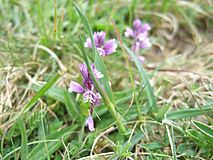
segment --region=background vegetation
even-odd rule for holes
[[[131,26],[134,19],[138,18],[151,24],[151,29],[152,48],[141,52],[146,58],[145,64],[141,65],[128,49],[124,53],[118,41],[118,48],[116,53],[103,58],[108,76],[112,84],[113,93],[117,112],[122,116],[122,121],[128,132],[123,135],[118,129],[105,104],[95,108],[94,118],[96,127],[95,132],[89,132],[85,125],[88,107],[82,100],[81,96],[67,92],[70,80],[81,81],[78,65],[84,62],[79,40],[79,36],[84,40],[89,37],[88,28],[82,21],[71,0],[51,1],[43,0],[0,0],[0,119],[0,159],[37,159],[130,159],[213,159],[213,131],[212,127],[213,97],[213,2],[209,0],[134,0],[130,1],[124,0],[106,1],[102,0],[76,1],[82,13],[86,16],[93,31],[106,31],[108,38],[118,38],[112,23],[113,19],[123,42],[126,46],[130,46],[130,41],[123,36],[126,27]],[[134,58],[129,63],[129,68],[124,55],[129,54]],[[86,54],[92,59],[92,50],[86,50]]]

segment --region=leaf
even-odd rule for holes
[[[194,130],[190,129],[192,130],[187,130],[186,132],[188,137],[192,140],[194,140],[192,141],[198,145],[198,146],[206,148],[208,145],[208,144],[205,139],[204,135],[203,135],[199,132],[195,130]]]
[[[57,131],[51,134],[46,137],[46,140],[53,140],[53,141],[42,143],[37,144],[30,153],[28,157],[28,159],[38,160],[43,159],[48,155],[51,155],[56,151],[62,146],[63,146],[62,141],[62,139],[65,143],[69,137],[71,132],[75,130],[78,126],[79,125],[73,125],[73,126],[65,128],[59,131]],[[47,150],[48,152],[48,153],[46,152]]]
[[[173,120],[176,119],[180,119],[193,117],[209,113],[209,114],[213,112],[212,108],[210,107],[203,107],[202,110],[197,108],[195,109],[187,109],[176,111],[171,112],[167,113],[167,119]]]
[[[58,73],[56,74],[42,87],[30,101],[25,107],[23,111],[24,112],[25,112],[31,109],[31,108],[39,99],[40,98],[42,97],[49,88],[53,86],[58,79],[60,75]]]
[[[180,154],[184,154],[186,156],[191,156],[192,157],[196,155],[194,148],[195,145],[192,143],[182,143],[178,145],[177,149],[177,153]]]
[[[199,128],[199,130],[210,138],[212,139],[213,137],[213,129],[206,125],[198,121],[192,121],[192,122],[195,126],[198,130]]]
[[[169,109],[171,104],[164,104],[158,111],[156,114],[156,119],[161,120],[163,119],[165,114],[168,110]]]
[[[79,120],[78,116],[82,116],[81,115],[78,110],[78,107],[74,101],[74,99],[73,95],[68,93],[67,89],[62,88],[54,86],[52,86],[44,95],[49,97],[55,100],[59,101],[64,104],[65,104],[66,109],[70,117],[76,119],[74,118],[78,118],[75,120]],[[33,84],[32,89],[37,92],[43,87],[41,86],[39,86],[34,85]]]
[[[28,142],[27,137],[27,133],[26,128],[24,124],[24,122],[21,117],[20,117],[17,122],[18,122],[18,126],[20,130],[21,136],[21,159],[23,160],[27,160],[28,153],[28,149],[27,140]]]
[[[164,147],[164,145],[160,143],[155,141],[156,142],[152,142],[148,144],[140,144],[141,147],[146,149],[149,150],[160,149]]]
[[[140,132],[136,132],[135,134],[131,139],[130,144],[128,148],[128,150],[132,150],[133,147],[137,144],[138,144],[138,142],[144,138],[144,134],[142,132],[141,134],[141,130]],[[123,146],[125,146],[129,143],[127,141],[126,144],[125,142]]]
[[[149,104],[149,111],[153,112],[154,111],[157,109],[156,101],[153,90],[149,81],[149,78],[146,72],[141,63],[138,59],[136,55],[125,45],[124,46],[124,47],[129,55],[131,56],[137,67],[139,72],[139,74],[143,82],[144,83],[142,84],[147,86],[144,88]]]
[[[101,84],[103,85],[106,92],[108,96],[112,103],[113,102],[114,104],[114,98],[112,90],[109,84],[110,81],[107,74],[106,68],[104,64],[102,59],[99,54],[96,54],[95,56],[95,60],[94,62],[96,67],[104,76],[104,77],[100,79]]]
[[[65,90],[64,88],[59,87],[55,86],[52,86],[52,87],[47,90],[49,91],[46,91],[44,95],[55,100],[65,104],[65,101],[63,96],[62,96]],[[43,86],[34,85],[30,88],[36,92],[38,92]]]
[[[63,96],[64,94],[64,99],[66,110],[67,108],[68,114],[69,114],[71,118],[79,120],[79,119],[81,116],[78,110],[77,111],[77,107],[74,101],[73,100],[72,94],[69,94],[65,89]]]

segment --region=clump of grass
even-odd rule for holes
[[[103,103],[95,109],[94,119],[96,123],[96,128],[94,132],[89,132],[85,127],[85,118],[87,117],[88,107],[78,95],[68,93],[67,89],[70,80],[80,81],[77,64],[85,62],[78,36],[84,38],[90,36],[85,31],[85,26],[73,5],[70,1],[35,1],[35,3],[24,1],[0,1],[0,56],[0,140],[0,159],[12,159],[132,159],[212,159],[212,136],[212,108],[213,104],[212,97],[213,82],[212,71],[212,43],[211,30],[212,26],[210,1],[169,1],[165,0],[161,2],[146,0],[142,2],[134,0],[130,2],[124,1],[78,2],[79,7],[88,20],[93,31],[105,30],[110,37],[118,38],[118,44],[123,43],[116,53],[104,58],[96,57],[96,62],[100,68],[104,66],[113,90],[107,90],[108,85],[103,87],[110,99],[117,115],[121,116],[120,122],[116,121],[117,116],[112,117],[107,107],[108,103]],[[152,25],[151,38],[153,44],[152,49],[141,51],[146,60],[143,65],[139,62],[132,51],[128,48],[131,44],[123,35],[125,28],[130,25],[135,18],[139,18]],[[92,54],[88,51],[85,55],[91,60],[93,60]],[[124,59],[123,54],[132,56],[132,60]],[[125,128],[126,135],[122,133],[122,124]],[[114,20],[114,26],[110,23]]]

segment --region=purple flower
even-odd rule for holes
[[[88,90],[84,92],[83,97],[85,102],[89,102],[90,104],[94,104],[96,106],[100,105],[100,102],[101,96],[98,92],[94,92],[94,88],[93,90]]]
[[[146,58],[142,56],[138,56],[139,61],[142,63],[144,63],[145,59]]]
[[[115,39],[107,40],[109,41],[105,42],[105,34],[106,36],[105,32],[101,31],[102,32],[94,32],[94,36],[93,34],[95,46],[97,50],[101,56],[105,56],[113,53],[116,51],[117,45],[115,41]],[[86,42],[84,44],[85,47],[88,48],[92,48],[92,42],[90,38],[87,38]]]
[[[97,90],[95,89],[94,84],[92,80],[87,67],[86,64],[80,64],[80,71],[83,77],[83,81],[84,87],[79,84],[79,83],[72,81],[71,80],[70,85],[68,91],[70,92],[74,92],[83,94],[83,97],[85,102],[89,102],[91,105],[96,106],[100,104],[100,101],[101,97]],[[103,74],[96,69],[94,65],[95,64],[91,64],[91,67],[94,75],[97,80],[103,77]]]
[[[141,24],[143,23],[138,19],[136,19],[135,21],[134,19],[133,25],[133,29],[129,28],[127,28],[124,34],[125,34],[125,37],[129,37],[134,39],[134,42],[131,48],[135,53],[138,53],[140,49],[147,48],[151,47],[151,43],[149,38],[148,35],[149,30],[151,30],[151,29],[150,25],[146,23],[145,24]]]
[[[92,80],[87,67],[86,64],[80,64],[80,71],[83,77],[83,83],[85,87],[89,90],[91,90],[93,85],[94,85],[93,81]],[[94,75],[97,80],[100,80],[98,79],[103,78],[103,74],[96,69],[94,64],[91,64],[91,68]]]
[[[96,90],[93,82],[90,75],[87,67],[86,64],[80,64],[79,68],[83,78],[83,86],[76,82],[72,81],[71,80],[70,85],[68,91],[70,92],[74,92],[83,94],[84,103],[85,102],[89,102],[90,104],[90,108],[89,115],[85,123],[88,127],[90,131],[94,131],[94,122],[92,118],[93,108],[95,106],[96,106],[100,105],[101,101],[101,97],[102,98],[98,91]],[[97,80],[98,80],[103,77],[103,74],[96,69],[94,64],[91,64],[91,68],[94,75]]]
[[[89,115],[85,123],[85,124],[89,129],[91,132],[95,130],[94,127],[94,123],[93,119],[91,115]]]
[[[70,84],[70,86],[68,90],[70,92],[83,93],[84,93],[84,88],[79,84],[77,82],[71,81]]]

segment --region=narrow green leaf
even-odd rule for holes
[[[170,108],[170,104],[166,104],[164,105],[160,108],[156,114],[156,119],[161,120],[163,119],[165,114],[168,110]]]
[[[36,145],[30,153],[28,157],[28,159],[38,160],[43,159],[48,155],[51,155],[56,151],[62,146],[63,146],[62,139],[65,143],[70,136],[70,133],[75,130],[78,126],[76,125],[73,126],[69,127],[63,129],[59,131],[57,131],[46,137],[46,140],[60,140],[58,141],[54,141],[46,142],[46,146],[48,151],[48,153],[46,153],[45,145],[44,143],[40,143]]]
[[[206,107],[205,105],[202,109],[202,110],[197,108],[195,109],[187,109],[176,111],[171,112],[167,113],[167,119],[173,120],[176,119],[190,118],[193,117],[205,114],[209,114],[213,113],[213,111],[211,107]]]
[[[207,144],[206,139],[204,135],[197,131],[192,129],[186,131],[188,137],[199,146],[202,147],[207,147],[208,146],[208,142]]]
[[[69,115],[70,115],[71,118],[76,119],[77,117],[78,121],[81,116],[78,110],[77,111],[77,107],[74,101],[73,102],[73,98],[72,94],[70,94],[66,91],[64,91],[64,98],[65,106],[67,110]]]
[[[130,142],[126,141],[128,142],[126,142],[122,145],[123,147],[127,145],[128,143],[130,143],[128,147],[129,152],[131,150],[132,150],[133,147],[137,144],[138,144],[138,142],[144,138],[144,134],[143,133],[142,134],[140,130],[139,132],[137,131],[131,139],[131,141]]]
[[[31,109],[31,108],[39,99],[40,98],[42,97],[49,88],[53,86],[60,76],[58,73],[56,74],[42,87],[30,101],[25,107],[23,111],[24,112],[25,112]]]
[[[146,72],[141,63],[138,59],[136,55],[125,45],[124,46],[124,47],[129,55],[131,56],[137,67],[139,72],[139,74],[143,82],[143,85],[146,85],[144,89],[146,93],[149,104],[149,110],[152,112],[156,110],[157,108],[156,101],[153,90],[149,81],[149,78]]]
[[[64,93],[66,89],[64,88],[59,87],[55,86],[52,86],[52,87],[47,90],[49,91],[46,91],[44,95],[52,99],[60,102],[65,104],[65,101],[63,96],[62,96]],[[30,88],[36,92],[40,92],[39,91],[43,86],[34,85]]]
[[[21,117],[20,117],[17,122],[18,122],[18,126],[21,134],[21,159],[23,160],[27,160],[28,153],[28,149],[27,140],[28,142],[27,137],[27,132],[23,121]]]
[[[147,144],[142,144],[138,145],[145,149],[148,150],[160,149],[164,147],[164,145],[158,142],[155,141]]]
[[[112,90],[109,84],[110,81],[107,74],[106,68],[104,64],[102,59],[99,54],[96,54],[95,56],[95,60],[94,62],[96,67],[104,76],[104,77],[100,79],[100,83],[103,85],[106,92],[112,103],[113,102],[114,104],[114,98]]]
[[[195,126],[198,130],[199,128],[199,130],[210,138],[213,138],[213,129],[206,125],[198,121],[192,121],[192,122]]]
[[[178,145],[177,149],[177,153],[180,154],[184,154],[185,156],[189,156],[194,157],[196,155],[196,151],[194,150],[194,146],[196,146],[192,143],[182,143]]]
[[[57,101],[59,101],[64,104],[65,104],[66,109],[71,118],[73,118],[77,120],[81,120],[80,119],[76,117],[82,116],[81,115],[78,110],[78,106],[76,104],[73,99],[74,99],[73,95],[68,93],[67,89],[54,86],[52,86],[47,92],[46,91],[44,95],[49,97]],[[44,86],[39,86],[33,85],[32,88],[32,89],[37,92]]]

